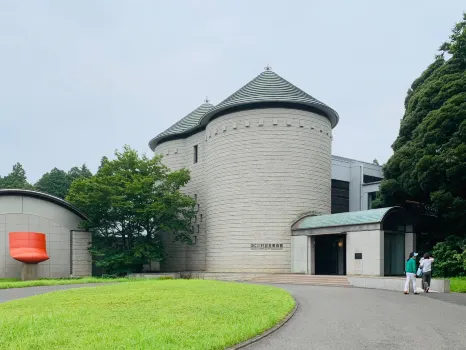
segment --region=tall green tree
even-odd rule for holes
[[[93,233],[93,242],[90,251],[97,257],[96,265],[102,267],[109,273],[139,272],[144,264],[153,261],[161,261],[163,257],[162,235],[169,235],[176,241],[191,243],[192,231],[191,223],[195,213],[193,199],[179,191],[190,179],[189,170],[171,171],[161,163],[161,157],[148,158],[144,155],[140,157],[137,152],[126,145],[123,152],[116,151],[114,160],[103,158],[98,171],[93,177],[76,179],[71,186],[67,199],[88,214],[90,220],[83,223],[83,227]]]
[[[13,167],[12,171],[4,177],[0,177],[0,188],[11,189],[28,189],[30,190],[34,188],[27,180],[26,173],[23,167],[20,163],[16,163]]]
[[[66,172],[57,168],[53,168],[50,172],[45,173],[35,184],[35,188],[40,191],[60,198],[64,199],[68,192],[70,185],[70,183]]]
[[[92,175],[92,173],[86,165],[87,164],[84,164],[80,167],[74,167],[69,170],[67,174],[70,184],[75,180],[81,178],[90,178]]]
[[[377,207],[403,204],[408,200],[418,201],[436,207],[443,224],[442,230],[444,235],[449,234],[465,235],[466,231],[466,31],[466,14],[463,14],[463,20],[455,25],[449,40],[440,47],[440,53],[432,64],[413,83],[407,94],[405,101],[405,113],[400,126],[399,135],[393,145],[394,154],[384,167],[384,176],[378,197],[373,206]]]
[[[57,168],[53,168],[50,172],[45,173],[35,184],[35,188],[40,191],[64,199],[68,193],[70,187],[72,182],[77,179],[82,178],[88,178],[92,176],[92,174],[85,164],[84,166],[78,167],[74,167],[69,170],[71,171],[66,172]]]

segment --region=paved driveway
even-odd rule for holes
[[[331,349],[357,350],[368,349],[387,349],[447,349],[452,350],[466,349],[466,306],[460,305],[465,300],[462,295],[452,295],[444,294],[448,302],[439,300],[443,295],[412,295],[406,296],[399,292],[353,288],[325,287],[290,285],[276,285],[291,292],[300,305],[294,317],[283,327],[268,337],[250,346],[246,349],[288,350],[297,349],[303,350],[314,349],[322,350]],[[91,287],[95,284],[69,285],[12,289],[0,290],[0,302],[11,300],[58,290],[81,287]]]
[[[91,283],[93,284],[79,284],[69,285],[47,286],[43,286],[22,288],[0,289],[0,303],[3,302],[12,300],[50,292],[74,288],[86,287],[90,287],[102,285],[103,284],[97,284]]]
[[[324,287],[289,285],[276,285],[291,292],[299,304],[299,309],[293,318],[283,327],[268,337],[246,348],[247,349],[287,350],[298,349],[302,350],[315,349],[321,350],[330,349],[360,350],[365,349],[424,349],[466,349],[466,307],[421,295],[416,296],[412,295],[406,296],[400,292],[353,288]]]

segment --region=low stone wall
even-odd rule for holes
[[[271,274],[263,273],[225,273],[203,272],[185,272],[180,274],[182,278],[203,279],[211,280],[234,281],[248,281],[254,278],[259,277],[268,276]]]
[[[133,274],[129,277],[138,278],[150,278],[171,277],[174,279],[184,278],[187,279],[202,279],[211,280],[234,281],[248,281],[254,278],[268,276],[271,274],[261,273],[222,273],[204,272],[188,272],[166,273],[145,273]]]
[[[377,289],[389,290],[396,291],[404,291],[405,279],[404,277],[380,277],[358,276],[348,276],[348,279],[351,285],[355,287]],[[433,292],[450,293],[450,281],[443,279],[431,279],[431,285],[430,290]],[[422,291],[422,278],[416,278],[416,285],[418,291]]]
[[[170,277],[174,279],[178,279],[181,278],[180,273],[137,273],[129,275],[130,278],[151,278],[155,279],[163,277]]]

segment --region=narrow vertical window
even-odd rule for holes
[[[197,194],[194,194],[194,199],[196,203],[197,201]]]
[[[198,145],[195,145],[193,148],[194,153],[193,154],[193,163],[197,163],[198,161]]]
[[[201,232],[200,231],[200,225],[197,225],[197,233]]]
[[[203,220],[203,216],[204,215],[200,214],[200,222],[204,221]]]

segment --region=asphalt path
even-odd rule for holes
[[[464,295],[455,295],[448,301],[440,300],[441,295],[412,294],[408,295],[398,292],[370,289],[289,285],[275,285],[291,292],[299,304],[298,312],[284,326],[269,336],[247,347],[250,350],[265,349],[269,350],[316,349],[322,350],[331,349],[359,350],[364,349],[450,349],[466,349],[466,307],[460,304],[466,300]]]
[[[396,292],[370,289],[292,285],[275,285],[289,291],[298,302],[299,308],[295,315],[281,328],[267,337],[247,347],[250,350],[265,349],[269,350],[316,349],[343,349],[347,350],[378,349],[444,349],[455,350],[466,349],[466,295],[433,293],[416,295],[405,295],[401,292]],[[99,284],[47,286],[0,290],[0,303],[3,302],[55,291],[74,288],[99,286]]]
[[[0,289],[0,303],[12,300],[19,299],[36,295],[62,290],[85,287],[95,287],[103,284],[89,283],[91,284],[80,284],[66,285],[46,286],[30,287],[22,288]]]

